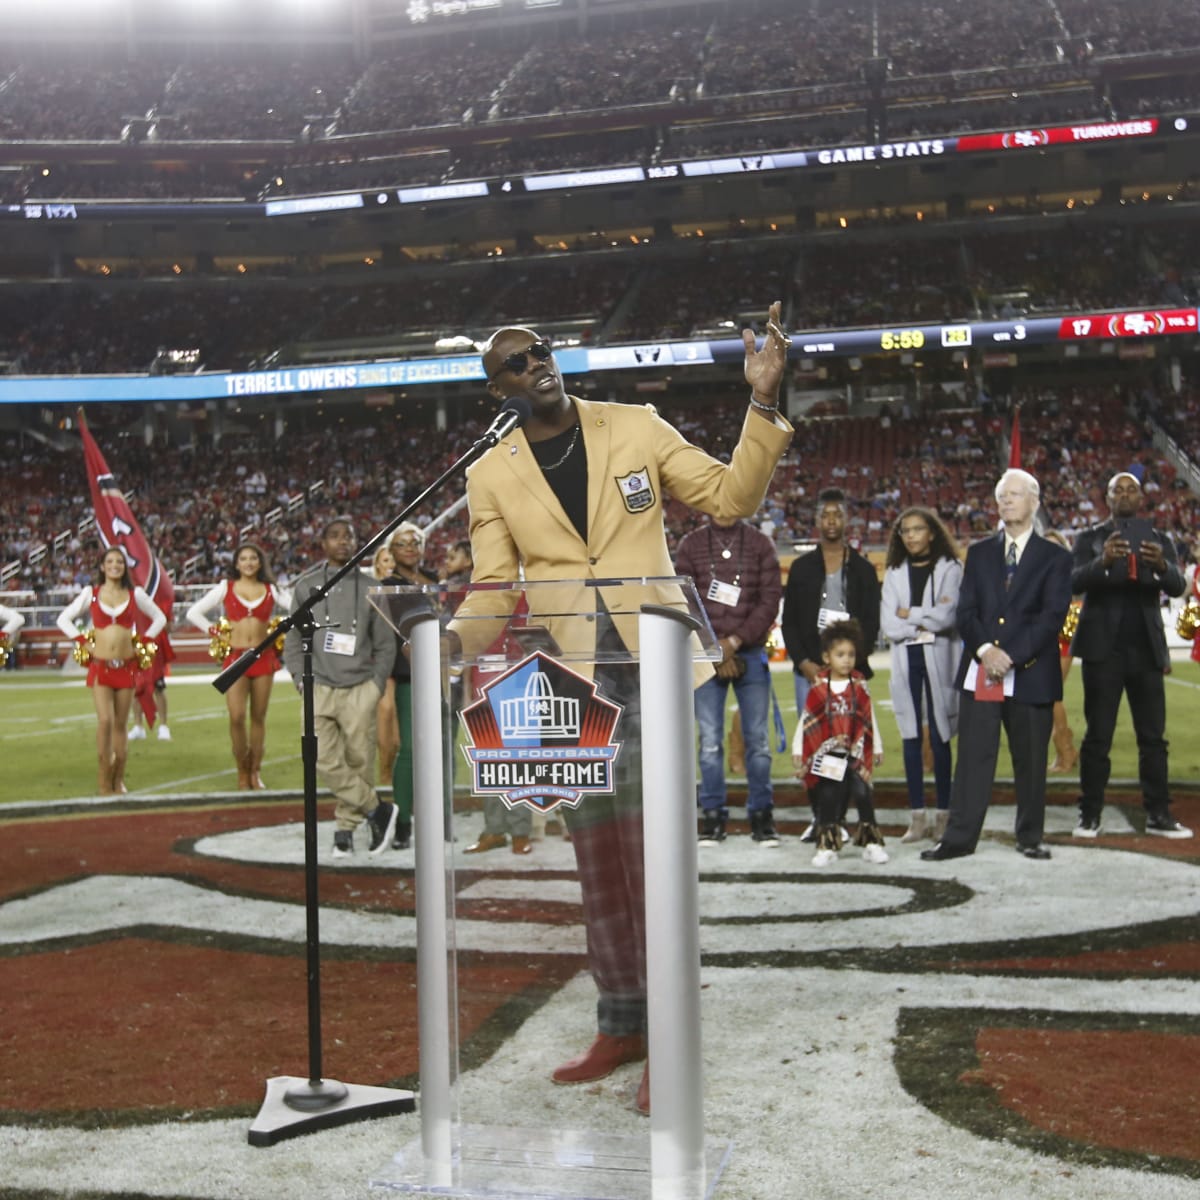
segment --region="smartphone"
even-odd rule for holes
[[[561,649],[549,630],[545,626],[535,625],[511,626],[509,631],[512,637],[524,652],[528,654],[540,651],[552,656],[561,655]]]

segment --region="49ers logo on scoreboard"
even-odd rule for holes
[[[1008,132],[1002,135],[1002,144],[1004,148],[1029,148],[1047,145],[1050,141],[1049,131],[1043,129],[1025,130]]]
[[[1145,310],[1106,314],[1066,317],[1060,321],[1058,340],[1075,340],[1093,338],[1137,338],[1196,332],[1198,327],[1197,309],[1177,309],[1173,310]]]

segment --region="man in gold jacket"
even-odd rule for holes
[[[595,402],[568,395],[549,344],[528,328],[500,328],[481,348],[490,394],[501,403],[517,397],[532,409],[523,425],[485,454],[469,472],[467,486],[474,567],[471,583],[660,577],[674,574],[662,516],[665,494],[725,522],[754,515],[794,430],[777,410],[789,342],[780,325],[779,302],[771,305],[763,347],[757,350],[753,331],[744,331],[745,377],[751,388],[750,406],[729,464],[722,463],[690,443],[650,407]],[[621,1064],[645,1058],[645,941],[640,786],[638,685],[636,667],[601,664],[594,673],[603,695],[624,706],[616,798],[590,797],[568,815],[581,883],[590,968],[598,988],[598,1035],[587,1051],[554,1070],[555,1083],[582,1083],[607,1076]],[[632,621],[609,620],[604,607],[618,608],[608,590],[600,600],[581,597],[577,618],[544,621],[563,650],[578,649],[581,639],[594,643],[597,661],[626,649],[637,652]],[[638,1109],[649,1112],[648,1067],[637,1096]],[[712,674],[711,664],[701,663],[698,683]],[[469,620],[454,625],[466,642]],[[488,602],[477,592],[463,606],[470,613],[472,599]],[[536,599],[530,598],[531,619],[536,619]]]

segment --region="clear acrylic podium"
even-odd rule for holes
[[[720,660],[721,652],[690,578],[641,578],[476,585],[450,593],[437,586],[373,588],[370,601],[409,643],[412,670],[420,1133],[370,1178],[371,1186],[406,1193],[459,1197],[613,1200],[704,1200],[712,1194],[730,1148],[704,1139],[693,699],[696,665]],[[556,1065],[587,1048],[596,1032],[596,1016],[570,1008],[571,1036],[538,1039],[525,1033],[595,963],[585,929],[617,927],[624,918],[643,927],[651,1117],[635,1112],[631,1092],[643,1075],[640,1061],[597,1083],[558,1086],[549,1078]],[[527,854],[513,853],[508,840],[486,852],[464,853],[480,833],[480,802],[496,820],[520,824],[526,809],[563,821],[573,841],[548,837]],[[639,957],[618,938],[605,951],[623,980]],[[597,980],[585,994],[600,1007],[625,1001]],[[626,857],[620,887],[612,889],[609,852]],[[642,892],[641,910],[624,900]]]

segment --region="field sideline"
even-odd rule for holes
[[[94,712],[81,673],[66,676],[59,670],[0,671],[0,759],[5,763],[0,802],[54,800],[91,795],[95,788]],[[183,669],[173,675],[169,686],[170,744],[151,739],[131,743],[127,779],[132,795],[160,796],[178,792],[218,792],[234,790],[236,778],[229,746],[225,700],[211,687],[212,671]],[[1200,666],[1180,655],[1167,682],[1168,737],[1171,744],[1171,775],[1181,786],[1200,783],[1200,741],[1193,734],[1200,725]],[[299,755],[300,699],[285,675],[279,675],[272,693],[263,777],[271,790],[299,791],[302,782]],[[889,709],[887,654],[872,660],[880,663],[872,687],[885,746],[885,758],[878,781],[902,779],[898,735]],[[773,777],[782,784],[794,780],[789,744],[796,718],[790,670],[780,666],[772,673],[789,745],[789,749],[775,755]],[[1127,711],[1123,704],[1113,754],[1113,780],[1136,779],[1136,746]],[[1081,676],[1077,665],[1067,682],[1066,699],[1077,744],[1083,735]],[[1000,775],[1012,775],[1005,752],[1001,751]]]

